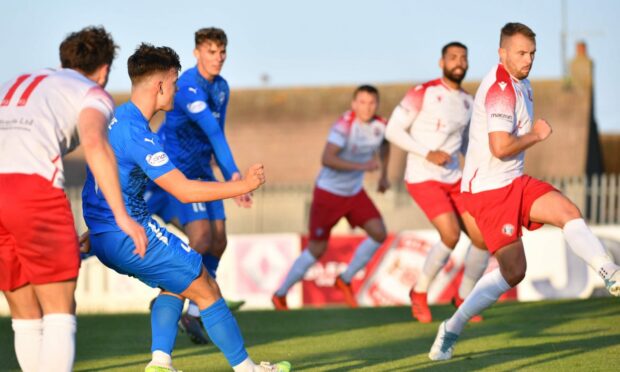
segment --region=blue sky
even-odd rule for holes
[[[126,0],[88,1],[66,0],[61,2],[37,0],[20,0],[4,4],[0,17],[0,43],[3,55],[0,59],[0,82],[24,71],[59,65],[57,47],[67,33],[89,25],[104,25],[113,35],[121,50],[113,68],[108,87],[110,91],[126,91],[130,88],[125,66],[127,58],[141,41],[173,47],[181,57],[184,68],[193,66],[193,32],[200,27],[217,26],[225,29],[229,37],[229,55],[223,74],[233,88],[262,87],[261,75],[268,74],[273,87],[423,81],[437,77],[440,72],[437,66],[440,47],[450,40],[459,40],[469,46],[470,68],[467,79],[481,79],[496,61],[499,28],[508,21],[518,21],[528,24],[537,34],[537,58],[530,78],[559,78],[562,72],[560,39],[561,23],[561,0],[481,1],[334,0],[294,1],[273,0],[253,1],[136,1]],[[620,0],[567,0],[567,55],[572,58],[576,40],[587,40],[589,54],[595,61],[596,116],[602,131],[620,133],[620,99],[617,88],[620,84],[620,43],[617,23],[620,18]]]

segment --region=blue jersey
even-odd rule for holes
[[[148,178],[153,180],[176,168],[162,147],[157,135],[150,130],[148,121],[131,101],[118,107],[113,118],[108,127],[109,135],[109,141],[117,160],[120,184],[125,205],[130,216],[145,226],[151,218],[144,197]],[[121,231],[115,221],[113,214],[102,193],[97,186],[91,171],[87,168],[87,178],[82,193],[84,218],[92,234],[104,232]]]
[[[177,83],[178,89],[174,101],[174,109],[166,114],[165,120],[158,133],[164,144],[164,148],[174,164],[190,179],[205,178],[212,178],[212,171],[210,163],[213,155],[226,180],[230,180],[232,173],[239,172],[224,134],[226,112],[230,93],[228,84],[224,78],[216,76],[211,83],[200,75],[199,70],[195,67],[183,72]]]

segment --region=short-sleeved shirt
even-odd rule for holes
[[[504,66],[499,64],[490,71],[483,80],[475,96],[474,107],[469,134],[469,144],[465,160],[461,190],[473,193],[501,188],[511,183],[514,179],[523,175],[524,159],[524,152],[502,159],[494,157],[489,148],[489,132],[507,132],[519,137],[530,132],[533,124],[533,96],[530,84],[527,79],[519,80],[511,76]]]
[[[219,126],[219,130],[224,131],[227,107],[229,101],[230,91],[227,81],[219,75],[214,77],[212,83],[201,76],[197,68],[193,67],[182,74],[177,82],[178,90],[174,99],[174,108],[166,114],[165,120],[158,133],[170,158],[189,179],[203,178],[212,174],[211,161],[214,154],[214,146],[204,128],[200,127],[199,122],[209,123]],[[230,158],[221,168],[225,178],[230,180],[231,174],[239,170]],[[222,136],[221,140],[226,140]]]
[[[130,216],[142,224],[147,224],[150,219],[150,215],[144,197],[148,178],[154,180],[176,168],[161,145],[158,136],[150,130],[148,121],[131,101],[118,107],[108,127],[109,141],[117,160],[120,184],[125,205]],[[82,192],[84,218],[92,233],[120,231],[115,221],[113,214],[102,193],[98,188],[90,169],[87,169],[87,178]]]
[[[464,136],[471,117],[473,102],[471,95],[461,89],[451,89],[440,78],[409,89],[399,105],[415,118],[411,124],[409,131],[412,138],[417,142],[432,150],[441,150],[451,155],[451,161],[443,166],[434,164],[418,154],[408,153],[405,174],[406,183],[416,183],[430,181],[436,181],[449,184],[457,182],[461,177],[459,158]]]
[[[79,143],[77,124],[80,112],[87,108],[93,108],[102,113],[108,121],[112,115],[114,104],[112,98],[98,85],[72,69],[46,69],[31,73],[23,74],[5,83],[0,86],[0,173],[37,174],[50,181],[55,188],[64,188],[64,171],[61,157],[75,148]]]
[[[372,159],[384,140],[386,121],[378,116],[374,117],[368,124],[357,119],[353,111],[346,111],[332,127],[328,136],[328,142],[334,144],[342,149],[338,156],[347,161],[358,163],[364,163]],[[364,172],[355,170],[348,171],[338,170],[323,165],[316,182],[317,187],[340,196],[351,196],[356,194],[362,189]]]

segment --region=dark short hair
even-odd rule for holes
[[[227,37],[225,32],[221,29],[213,27],[207,28],[202,28],[195,32],[195,48],[206,42],[211,42],[219,46],[227,47]]]
[[[69,34],[60,45],[59,50],[61,65],[64,68],[77,69],[87,74],[92,73],[100,67],[106,64],[111,65],[116,55],[118,47],[114,42],[111,35],[102,27],[89,26],[79,31]]]
[[[180,72],[181,66],[178,54],[172,49],[168,47],[156,47],[150,44],[142,43],[138,47],[134,53],[128,59],[128,72],[132,83],[135,83],[147,76],[157,72],[166,72],[173,68]]]
[[[353,98],[355,99],[360,92],[365,92],[374,95],[377,99],[378,101],[379,97],[379,92],[377,88],[371,85],[366,84],[362,85],[361,85],[356,88],[353,94]]]
[[[512,23],[506,23],[501,30],[500,37],[500,48],[504,41],[504,40],[517,34],[521,34],[529,39],[534,42],[537,40],[535,40],[536,34],[529,27],[521,23],[516,22]]]
[[[442,57],[444,57],[447,51],[450,47],[458,47],[466,50],[467,52],[468,48],[462,43],[457,41],[453,41],[443,46],[441,52]]]

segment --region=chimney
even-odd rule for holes
[[[592,60],[587,56],[587,47],[585,41],[579,41],[576,45],[576,54],[570,64],[570,74],[572,85],[587,92],[592,92],[593,66]]]

